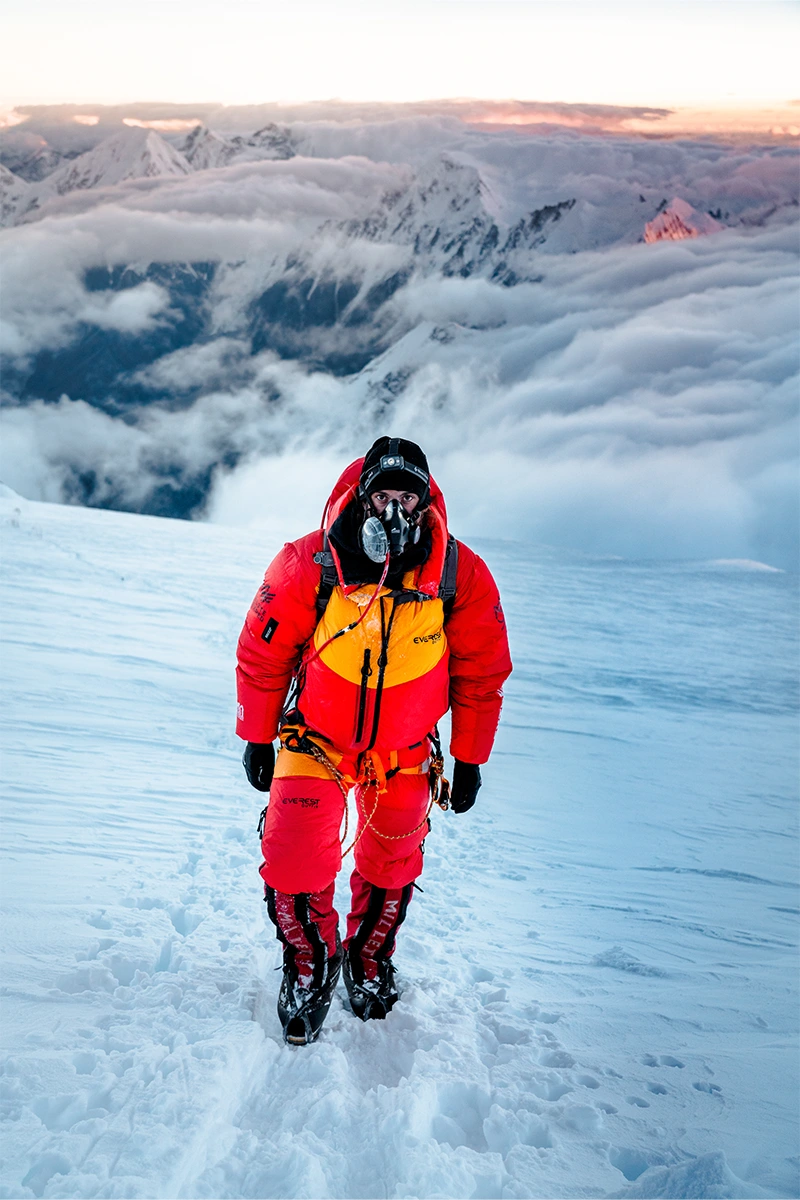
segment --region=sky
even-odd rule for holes
[[[227,0],[225,6],[203,0],[84,0],[16,0],[6,11],[0,65],[0,104],[94,103],[217,101],[228,104],[327,99],[401,101],[461,97],[693,107],[724,106],[732,108],[786,104],[797,96],[796,53],[800,4],[791,0],[484,0],[342,0],[335,4],[301,0],[288,4],[262,0]]]

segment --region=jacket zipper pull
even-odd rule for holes
[[[356,741],[359,742],[363,734],[363,729],[366,712],[366,707],[368,687],[368,679],[373,673],[370,663],[371,653],[370,648],[365,648],[361,671],[361,683],[357,721],[356,736]]]

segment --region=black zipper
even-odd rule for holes
[[[395,607],[394,603],[387,623],[385,619],[384,597],[380,598],[381,630],[381,651],[378,661],[379,672],[374,703],[372,733],[367,749],[372,749],[377,739],[381,701],[385,672],[388,661],[388,649],[390,636],[395,613]]]
[[[364,652],[364,657],[361,672],[361,683],[355,740],[357,744],[362,738],[365,715],[368,690],[368,679],[373,674],[370,664],[371,651],[368,647]]]

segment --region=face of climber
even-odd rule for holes
[[[375,512],[379,515],[383,512],[390,500],[398,500],[406,514],[410,515],[419,504],[419,496],[411,492],[388,488],[371,493],[370,500]]]

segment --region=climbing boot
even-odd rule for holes
[[[341,945],[337,945],[337,950],[334,956],[327,960],[322,982],[316,985],[313,976],[299,976],[290,955],[284,963],[283,978],[278,999],[278,1013],[283,1030],[284,1041],[290,1045],[304,1045],[314,1042],[318,1037],[331,1004],[342,967],[343,953]]]
[[[378,962],[376,976],[372,979],[363,978],[359,983],[354,977],[353,965],[349,954],[345,954],[343,968],[344,980],[352,1013],[364,1021],[371,1020],[383,1020],[399,998],[399,994],[395,979],[395,970],[391,961],[387,958]]]

